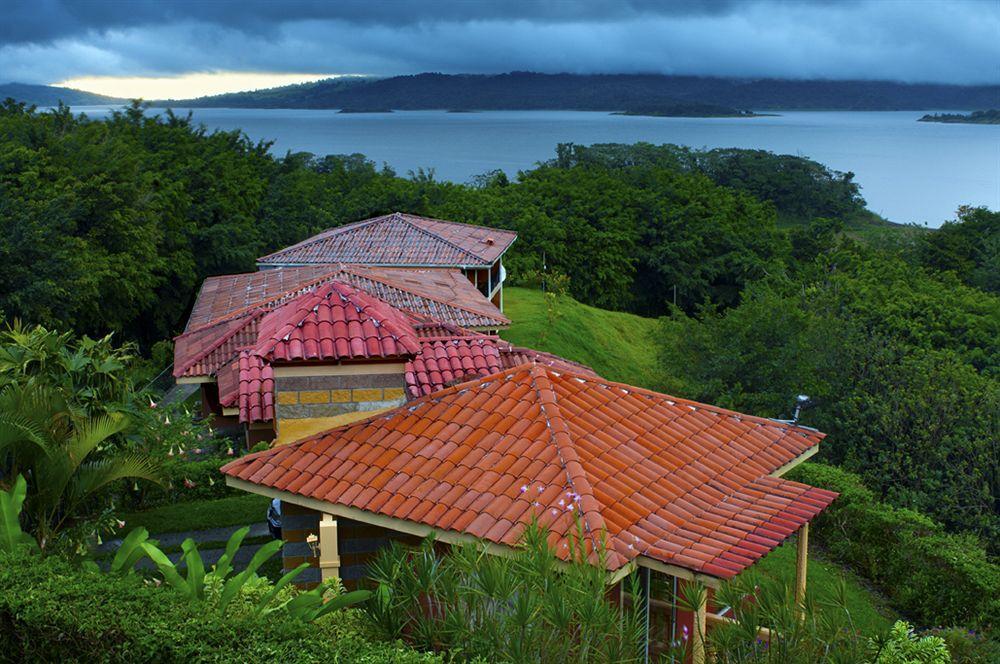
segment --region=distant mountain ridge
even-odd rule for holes
[[[154,102],[157,106],[327,109],[348,107],[353,108],[500,110],[575,110],[620,111],[635,107],[693,103],[759,110],[963,110],[1000,106],[1000,85],[963,86],[940,84],[912,84],[884,81],[858,81],[751,79],[630,74],[592,75],[513,72],[497,75],[442,74],[432,73],[384,78],[338,78],[299,85],[167,102]]]
[[[56,106],[60,101],[70,106],[116,104],[125,102],[127,100],[75,89],[55,86],[38,85],[13,82],[0,85],[0,101],[11,97],[17,101],[39,106]]]

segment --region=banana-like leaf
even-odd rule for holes
[[[257,569],[277,552],[284,543],[280,540],[274,540],[260,547],[253,557],[245,570],[227,580],[224,585],[219,602],[220,612],[224,612],[230,603],[236,596],[245,583],[255,574]]]
[[[284,574],[268,593],[259,601],[254,610],[255,615],[258,615],[267,608],[280,591],[294,580],[303,571],[309,567],[309,563],[302,563],[297,567]]]
[[[319,608],[322,603],[322,595],[315,590],[297,595],[286,603],[285,607],[289,614],[293,618],[307,622],[311,620],[315,612]]]
[[[133,569],[135,565],[145,554],[142,545],[148,541],[149,534],[145,528],[134,528],[123,541],[116,553],[113,559],[110,569],[110,573],[115,574],[123,574],[130,573]]]
[[[179,591],[190,597],[188,584],[177,572],[176,567],[162,551],[157,547],[147,542],[141,545],[146,554],[155,564],[166,581],[172,586]]]
[[[367,600],[371,597],[372,593],[367,590],[356,590],[345,594],[334,597],[324,603],[315,612],[310,619],[310,621],[315,620],[327,614]]]
[[[23,477],[18,475],[11,490],[6,492],[0,491],[0,551],[11,552],[20,547],[28,547],[37,548],[37,544],[31,536],[21,530],[19,519],[22,507],[25,499],[27,483]]]
[[[187,569],[187,575],[186,579],[189,595],[198,599],[204,599],[205,593],[205,570],[203,560],[195,542],[192,538],[187,538],[182,543],[183,561],[184,559]]]
[[[213,575],[221,580],[225,580],[232,570],[232,562],[237,551],[250,530],[249,525],[234,532],[228,540],[224,554],[220,558],[214,567]]]

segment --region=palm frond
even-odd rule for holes
[[[66,453],[75,464],[79,464],[101,443],[124,430],[128,425],[128,420],[121,414],[109,414],[76,422],[74,432],[66,442]]]
[[[128,454],[111,458],[81,464],[67,487],[67,491],[73,500],[82,500],[103,486],[121,479],[144,479],[162,486],[163,482],[160,470],[160,463],[153,458],[143,454]]]

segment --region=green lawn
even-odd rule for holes
[[[123,515],[122,519],[126,522],[124,533],[138,526],[145,527],[150,533],[157,534],[259,523],[264,520],[267,507],[270,501],[267,497],[246,493],[219,499],[186,502],[166,505],[141,512],[136,512]]]
[[[845,582],[847,604],[852,620],[863,634],[873,634],[888,628],[898,617],[885,603],[882,598],[865,587],[856,575],[833,563],[826,561],[815,547],[810,547],[807,583],[807,592],[812,593],[820,603],[831,602],[837,595],[837,586],[840,581]],[[794,584],[796,561],[796,544],[791,540],[770,553],[751,568],[757,572],[789,586]]]
[[[658,321],[631,314],[604,310],[580,303],[568,296],[555,297],[551,315],[546,305],[545,296],[540,290],[512,287],[504,290],[504,314],[513,321],[509,329],[500,333],[503,338],[515,344],[555,354],[591,367],[598,373],[607,379],[653,388],[657,387],[656,352],[653,339],[658,329]]]

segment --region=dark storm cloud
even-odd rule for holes
[[[342,1],[338,2],[186,1],[151,0],[74,2],[53,0],[7,0],[0,23],[0,79],[45,82],[82,75],[162,75],[215,70],[356,73],[383,75],[432,71],[480,73],[525,69],[538,71],[687,73],[713,75],[848,78],[891,78],[911,81],[1000,82],[1000,4],[995,0],[931,0],[906,2],[889,0],[725,0],[536,2]]]
[[[678,0],[671,2],[651,0],[629,0],[618,2],[595,0],[530,2],[523,0],[509,0],[501,2],[455,1],[405,1],[340,0],[336,1],[200,0],[131,0],[127,2],[120,0],[11,0],[6,21],[0,22],[0,44],[43,43],[88,31],[98,32],[165,22],[199,21],[256,34],[268,34],[280,23],[314,20],[335,20],[364,25],[404,26],[432,22],[460,22],[494,20],[573,21],[604,21],[644,15],[669,15],[713,14],[729,10],[738,4],[736,0]]]

